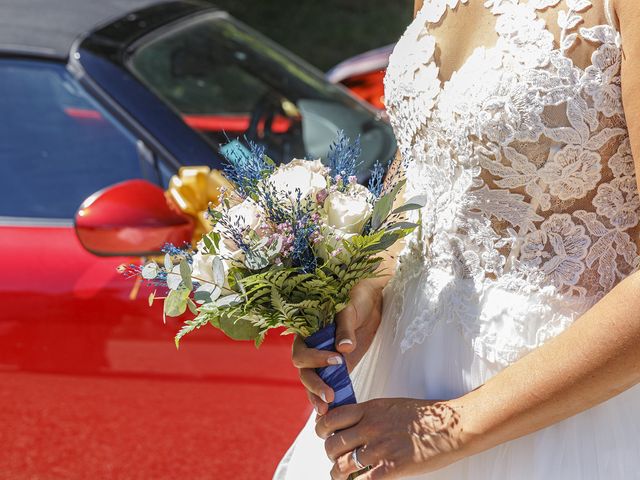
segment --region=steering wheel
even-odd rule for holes
[[[262,95],[253,108],[250,118],[249,126],[246,132],[246,136],[250,139],[260,141],[267,137],[271,136],[274,120],[277,113],[282,113],[281,98],[270,91]],[[264,121],[261,135],[259,135],[259,128],[262,120]]]

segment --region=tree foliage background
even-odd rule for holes
[[[348,57],[395,42],[411,20],[413,8],[413,0],[213,0],[212,2],[245,23],[258,30],[321,69],[326,70]]]

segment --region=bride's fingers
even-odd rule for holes
[[[332,480],[346,480],[351,473],[359,472],[360,468],[356,466],[353,457],[353,450],[340,456],[335,462],[330,473]],[[358,461],[365,466],[374,465],[378,463],[378,460],[373,449],[368,446],[358,447],[357,454]],[[358,479],[363,478],[359,476]]]
[[[336,316],[336,348],[338,352],[345,353],[349,353],[353,352],[356,346],[356,337],[355,332],[359,324],[359,320],[357,310],[352,301]]]
[[[331,461],[335,462],[342,456],[353,451],[354,449],[366,444],[366,439],[362,433],[363,429],[356,426],[355,427],[339,431],[325,440],[325,450],[327,455]]]
[[[366,402],[361,404],[347,405],[336,408],[332,410],[318,420],[315,428],[317,435],[321,438],[326,439],[338,430],[343,430],[359,423],[364,415],[364,409],[367,404]]]
[[[328,410],[328,403],[325,402],[319,397],[308,390],[307,391],[307,395],[311,404],[312,404],[318,416],[323,416]]]
[[[292,362],[296,368],[319,368],[331,365],[337,365],[343,363],[344,359],[339,353],[308,348],[302,339],[297,336],[293,342],[292,353]]]
[[[300,379],[307,390],[314,394],[326,403],[331,403],[334,399],[334,393],[332,389],[323,382],[313,369],[300,369],[299,371]]]

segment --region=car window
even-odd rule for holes
[[[140,49],[135,56],[135,69],[159,94],[185,116],[202,114],[221,115],[235,115],[249,113],[256,103],[270,88],[253,74],[241,67],[243,52],[229,52],[225,45],[212,42],[206,32],[189,30],[179,35],[162,37],[147,48]],[[229,55],[235,55],[236,59],[228,59]]]
[[[157,37],[136,50],[131,59],[130,66],[137,76],[178,112],[187,124],[204,135],[215,144],[225,143],[228,137],[232,138],[247,133],[250,129],[252,120],[256,115],[273,116],[272,127],[268,139],[256,138],[263,130],[265,118],[255,118],[263,121],[255,126],[253,139],[269,141],[292,130],[300,115],[297,111],[289,118],[280,106],[286,101],[296,111],[295,107],[284,95],[261,78],[260,65],[237,45],[237,32],[230,29],[232,25],[226,22],[216,22],[197,21]],[[302,149],[296,153],[303,155]]]
[[[84,199],[98,190],[123,180],[143,177],[137,146],[137,141],[99,105],[87,93],[60,64],[42,61],[2,60],[0,64],[0,110],[2,117],[0,128],[0,178],[4,179],[0,193],[0,216],[60,219],[71,219]]]
[[[206,137],[215,148],[231,139],[244,137],[264,144],[270,157],[277,162],[288,161],[294,157],[326,158],[328,149],[340,129],[353,139],[362,137],[362,174],[366,175],[376,159],[384,163],[395,154],[396,145],[389,125],[377,118],[370,108],[365,106],[325,79],[320,72],[256,32],[221,12],[201,14],[170,25],[141,39],[131,46],[126,63],[133,74],[179,114],[187,124]]]

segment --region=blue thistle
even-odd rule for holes
[[[331,173],[334,177],[338,175],[345,179],[352,176],[355,176],[360,162],[358,160],[361,154],[360,136],[352,143],[343,130],[339,130],[337,138],[330,148],[328,154],[328,162]]]
[[[266,146],[251,141],[247,141],[249,148],[245,147],[239,140],[233,140],[219,149],[224,156],[228,163],[223,170],[226,177],[234,184],[241,195],[246,197],[251,195],[259,181],[266,177],[274,171],[275,165],[273,161],[265,154]]]
[[[257,190],[259,203],[265,212],[270,221],[276,224],[291,224],[291,233],[293,237],[292,249],[289,255],[293,267],[298,267],[306,273],[314,271],[317,265],[311,242],[312,235],[318,230],[318,225],[312,220],[313,208],[311,202],[305,202],[299,190],[297,192],[296,198],[292,201],[289,196],[277,190],[267,182],[261,188]]]
[[[377,198],[381,195],[384,183],[384,177],[386,170],[379,161],[376,161],[374,165],[372,170],[370,171],[371,175],[369,180],[368,187],[369,191]]]
[[[192,253],[191,246],[187,243],[181,248],[174,245],[170,243],[166,243],[161,250],[162,253],[168,254],[171,256],[184,257],[190,264],[192,261]]]

